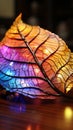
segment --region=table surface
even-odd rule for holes
[[[49,101],[51,100],[40,101],[42,100],[34,100],[31,104],[31,101],[30,101],[27,103],[23,103],[11,102],[4,99],[0,98],[0,130],[73,130],[73,100],[69,99],[61,98],[59,98],[55,100]]]

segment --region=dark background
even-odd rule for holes
[[[34,24],[36,25],[40,25],[40,26],[53,32],[58,34],[59,35],[67,42],[68,45],[72,50],[73,46],[73,0],[43,0],[15,0],[14,3],[14,16],[10,18],[6,17],[1,17],[0,15],[0,39],[2,39],[5,33],[5,32],[10,26],[15,18],[16,17],[18,16],[21,11],[23,15],[22,17],[24,21],[24,22],[34,25]],[[60,34],[61,32],[61,36]]]

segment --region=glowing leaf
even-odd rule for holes
[[[50,32],[50,31],[43,29],[38,26],[33,26],[25,24],[21,19],[21,13],[16,19],[13,24],[8,31],[7,31],[5,36],[1,42],[0,51],[0,84],[5,88],[11,92],[17,92],[29,97],[33,98],[37,98],[50,99],[60,95],[68,95],[72,97],[73,97],[73,54],[67,46],[65,42],[55,34]]]

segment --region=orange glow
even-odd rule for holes
[[[28,125],[26,130],[32,130],[32,129],[31,125]]]

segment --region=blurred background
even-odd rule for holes
[[[22,12],[23,16],[22,17],[23,21],[32,25],[38,25],[45,29],[47,29],[57,34],[66,41],[66,42],[71,50],[73,50],[73,0],[5,0],[0,0],[0,40],[2,39],[6,31],[10,26],[15,18]]]

